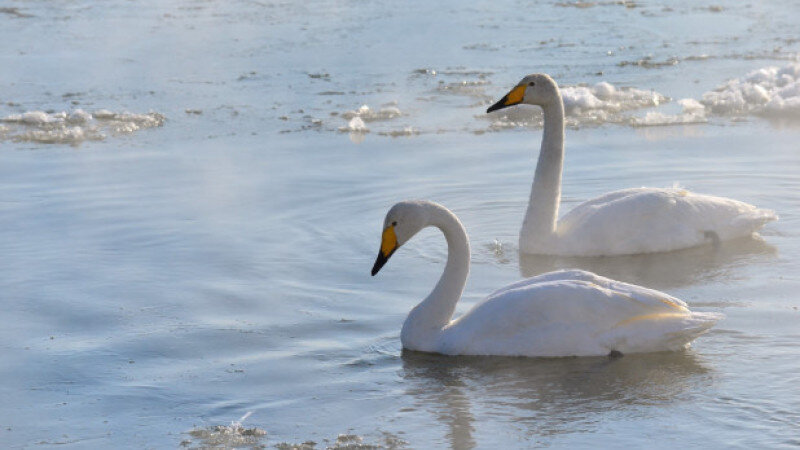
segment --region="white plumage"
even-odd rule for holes
[[[519,282],[496,291],[466,314],[445,327],[440,339],[441,353],[452,354],[508,355],[519,356],[579,356],[606,355],[613,351],[624,353],[650,352],[681,349],[713,325],[720,318],[717,314],[691,312],[684,302],[661,292],[613,280],[580,270],[566,270],[548,273]]]
[[[544,129],[540,153],[527,210],[520,234],[520,249],[523,253],[574,256],[620,255],[669,251],[692,247],[718,239],[722,240],[749,236],[767,223],[778,219],[773,211],[754,207],[746,203],[726,198],[692,193],[682,189],[638,188],[615,191],[583,203],[558,220],[564,148],[564,106],[558,87],[554,80],[545,73],[526,76],[511,92],[487,110],[489,112],[522,103],[541,106],[544,113]]]
[[[647,188],[643,187],[614,191],[581,204],[570,211],[558,221],[556,238],[551,254],[578,256],[619,255],[669,251],[697,246],[715,239],[725,240],[748,236],[760,229],[764,224],[777,218],[772,211],[761,209],[737,200],[694,193],[680,188]]]

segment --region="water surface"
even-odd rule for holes
[[[733,78],[741,94],[759,84],[753,71],[792,68],[798,60],[798,3],[731,3],[495,2],[473,5],[382,2],[116,2],[99,4],[78,0],[52,3],[12,2],[0,12],[0,37],[8,49],[0,61],[0,169],[0,350],[4,363],[0,371],[0,442],[13,448],[127,446],[145,448],[210,445],[209,428],[241,420],[242,426],[264,430],[249,445],[316,441],[319,448],[356,442],[416,448],[524,447],[539,446],[774,447],[800,444],[798,265],[800,261],[800,130],[791,105],[772,115],[758,98],[749,98],[738,108],[722,109],[706,95]],[[459,314],[499,286],[546,271],[574,267],[663,290],[687,301],[694,310],[722,312],[727,317],[685,352],[605,358],[532,359],[443,357],[400,351],[399,330],[406,313],[433,287],[447,255],[443,238],[429,229],[401,249],[376,278],[369,277],[385,212],[396,200],[424,197],[445,204],[460,216],[471,237],[473,266]],[[567,134],[562,210],[607,191],[636,186],[683,186],[697,192],[727,196],[775,210],[781,217],[755,238],[664,254],[609,258],[519,257],[516,240],[527,199],[541,132],[535,111],[486,117],[484,109],[528,72],[550,72],[576,101],[603,81],[621,92],[641,92],[647,101],[625,103],[624,96],[609,97],[601,107],[572,111]],[[109,124],[98,111],[164,116],[163,124],[133,129]],[[663,122],[688,121],[679,99],[707,100],[696,124],[648,126]],[[43,120],[15,121],[8,118],[40,110]],[[67,122],[77,108],[94,115],[85,122]],[[92,139],[47,132],[78,128]],[[351,133],[355,116],[369,129]]]

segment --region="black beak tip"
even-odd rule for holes
[[[384,256],[383,253],[379,252],[373,267],[371,271],[371,275],[374,276],[376,275],[388,260],[388,257]]]
[[[506,106],[505,104],[507,100],[507,96],[505,96],[497,102],[491,106],[486,110],[486,113],[490,113],[496,110],[502,109]]]

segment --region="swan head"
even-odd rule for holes
[[[381,244],[379,250],[377,258],[371,272],[374,277],[397,249],[401,246],[427,225],[428,219],[427,210],[423,202],[415,201],[404,201],[396,204],[389,210],[384,220]]]
[[[560,93],[556,82],[548,74],[530,74],[525,77],[508,93],[497,102],[487,109],[487,113],[514,105],[521,104],[537,105],[543,107],[560,100]]]

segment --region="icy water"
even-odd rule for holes
[[[0,446],[7,448],[194,448],[316,443],[316,448],[364,445],[419,448],[612,447],[771,447],[800,445],[800,216],[800,2],[445,2],[89,1],[52,2],[7,1],[0,8],[0,335]],[[376,278],[370,277],[384,214],[393,202],[420,197],[444,203],[460,216],[472,238],[472,270],[458,314],[493,290],[518,278],[573,266],[666,291],[698,310],[721,312],[727,317],[685,352],[605,358],[524,359],[447,357],[401,352],[398,333],[406,313],[433,287],[447,255],[443,237],[430,229],[402,248]],[[541,135],[540,114],[534,108],[487,116],[484,109],[529,72],[550,72],[561,85],[569,113],[562,210],[615,188],[680,185],[698,192],[727,196],[775,210],[780,217],[756,238],[665,254],[609,258],[519,257],[516,244]]]

